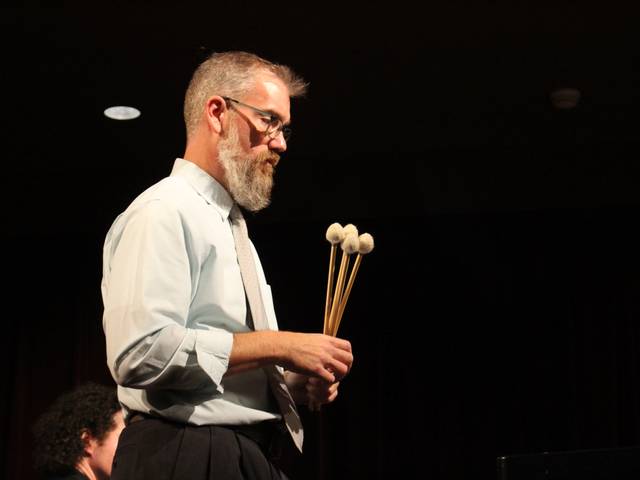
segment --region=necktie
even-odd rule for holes
[[[251,250],[246,223],[239,208],[235,204],[230,212],[232,230],[241,274],[255,330],[265,330],[269,328],[259,285],[255,261]],[[264,369],[274,396],[277,402],[285,424],[297,448],[302,452],[303,434],[302,425],[294,402],[288,390],[282,373],[273,364]]]

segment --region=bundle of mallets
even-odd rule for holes
[[[323,333],[327,335],[336,336],[339,326],[363,256],[371,252],[374,247],[373,237],[367,233],[359,235],[356,226],[349,224],[343,227],[338,223],[334,223],[327,228],[326,238],[331,244],[329,268],[325,307]],[[342,255],[338,275],[334,285],[337,245],[341,245]],[[350,256],[358,253],[347,282],[347,273],[350,261]],[[311,411],[320,412],[320,405],[310,401],[308,406]]]
[[[367,233],[359,235],[356,226],[349,224],[343,227],[338,223],[334,223],[327,228],[326,238],[331,244],[327,289],[326,296],[323,333],[332,336],[336,336],[350,294],[359,268],[362,261],[363,255],[370,253],[374,247],[373,237]],[[334,288],[336,256],[338,244],[342,251],[340,266]],[[347,281],[346,281],[351,255],[358,253]]]

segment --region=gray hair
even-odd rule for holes
[[[251,53],[238,51],[229,52],[213,53],[195,70],[186,92],[184,104],[184,119],[188,138],[197,129],[206,101],[210,96],[215,95],[234,97],[241,97],[252,88],[256,79],[256,75],[262,71],[272,73],[281,80],[288,87],[290,98],[305,95],[308,84],[289,67],[284,65],[273,63]]]

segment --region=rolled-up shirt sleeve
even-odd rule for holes
[[[184,228],[182,216],[174,207],[154,198],[127,212],[117,220],[107,237],[104,248],[102,292],[104,305],[103,325],[106,337],[107,361],[113,377],[119,385],[132,388],[170,388],[176,390],[213,386],[222,394],[221,380],[227,369],[233,340],[232,332],[213,327],[204,329],[194,328],[189,322],[189,309],[193,295],[193,276],[198,274],[198,266],[190,249],[188,230]]]

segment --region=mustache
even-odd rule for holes
[[[280,160],[280,155],[274,152],[264,152],[266,153],[259,154],[257,158],[258,163],[266,162],[271,163],[272,167],[276,167]]]

